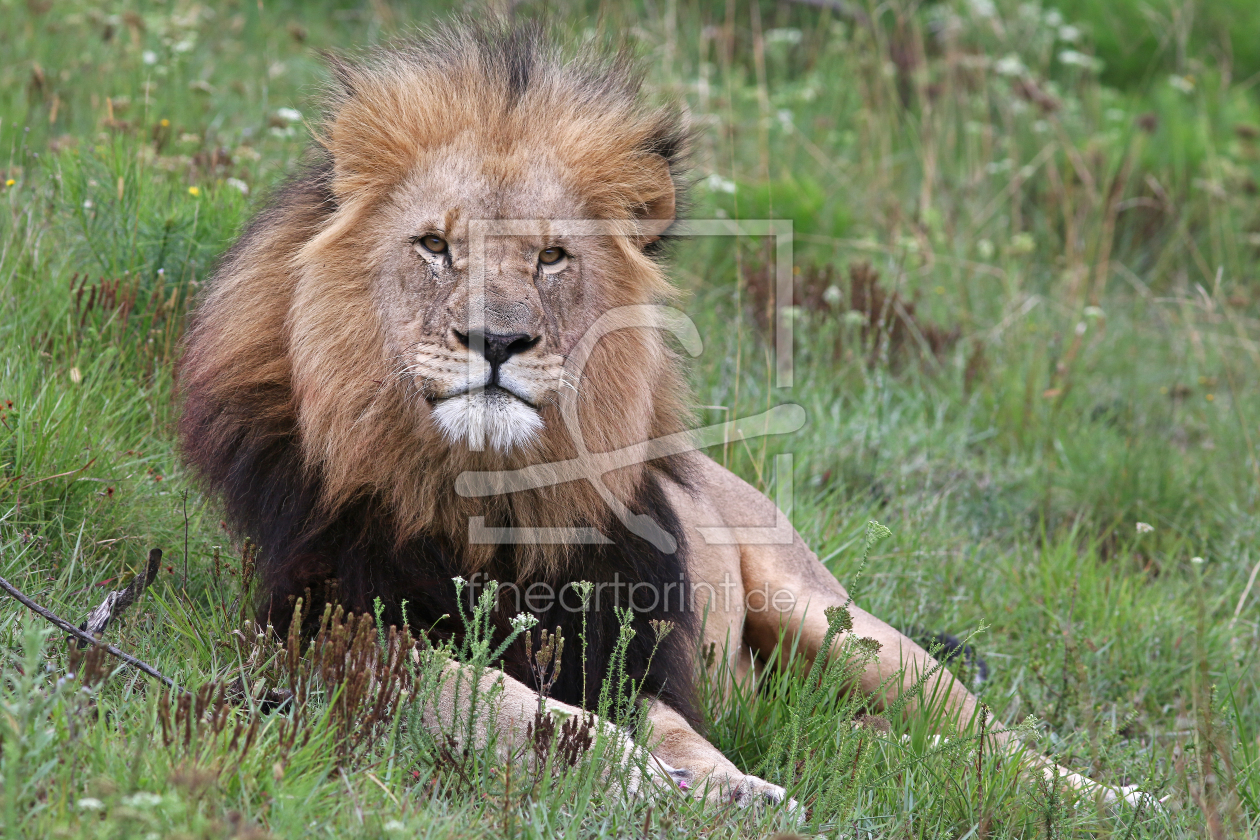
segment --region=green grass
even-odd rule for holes
[[[701,239],[679,244],[673,267],[706,345],[692,372],[701,417],[714,422],[791,401],[808,409],[801,433],[715,449],[714,455],[772,494],[774,454],[793,454],[794,524],[843,582],[854,584],[867,520],[891,527],[855,587],[861,605],[895,624],[969,634],[992,668],[982,696],[1002,722],[1035,717],[1039,749],[1106,783],[1138,783],[1170,799],[1166,811],[1107,814],[1069,804],[1006,766],[976,761],[965,742],[933,750],[929,715],[894,721],[890,736],[852,731],[853,702],[828,683],[820,693],[793,671],[770,676],[761,690],[713,703],[712,740],[745,768],[773,775],[815,811],[808,833],[867,837],[1254,836],[1260,822],[1260,668],[1257,662],[1260,458],[1260,99],[1240,71],[1256,38],[1236,14],[1237,68],[1219,60],[1228,4],[1207,4],[1174,63],[1142,42],[1134,4],[1107,4],[1119,26],[1088,4],[1061,4],[1062,25],[1044,8],[1012,2],[882,5],[873,26],[803,4],[678,2],[647,7],[560,3],[553,16],[564,29],[631,32],[660,92],[685,99],[698,127],[693,217],[793,218],[799,289],[795,387],[773,389],[769,345],[758,323],[764,243]],[[238,673],[251,648],[238,637],[239,551],[177,458],[172,368],[186,304],[260,197],[299,158],[307,133],[285,108],[310,116],[322,76],[317,50],[369,44],[428,19],[399,4],[167,3],[1,3],[0,101],[0,203],[0,575],[76,623],[158,545],[169,568],[108,639],[194,688]],[[558,783],[483,765],[466,785],[406,724],[337,767],[336,720],[317,693],[294,746],[285,747],[285,715],[265,716],[249,751],[224,734],[165,744],[157,687],[126,669],[87,689],[69,678],[67,646],[8,598],[0,612],[0,809],[5,836],[542,836],[767,834],[781,825],[776,814],[713,812],[679,799],[624,803],[601,793],[595,768]],[[849,266],[869,262],[884,289],[914,306],[915,326],[883,343],[848,312]],[[1086,32],[1072,48],[1104,57],[1103,72],[1064,59],[1063,23]],[[795,756],[776,754],[774,732],[804,732]],[[934,354],[917,348],[933,332],[952,337]]]

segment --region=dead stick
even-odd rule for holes
[[[156,679],[175,691],[183,693],[182,689],[172,680],[162,674],[150,665],[87,633],[36,603],[2,577],[0,577],[0,586],[14,598],[34,612],[61,629],[84,642],[97,646],[126,663]]]

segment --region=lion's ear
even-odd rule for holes
[[[642,202],[636,216],[640,229],[639,246],[643,247],[659,239],[675,220],[676,214],[676,190],[669,164],[663,156],[651,155],[644,163],[645,170],[644,181],[645,189],[641,190]]]

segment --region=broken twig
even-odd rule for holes
[[[79,629],[97,638],[103,635],[110,621],[121,616],[139,597],[155,579],[159,570],[162,553],[161,549],[155,548],[150,550],[146,570],[135,576],[125,588],[111,591],[101,603],[90,613],[85,621],[79,625]],[[81,649],[87,646],[81,639],[79,645]]]
[[[185,690],[181,688],[171,679],[162,674],[152,666],[90,635],[59,616],[36,603],[2,577],[0,577],[0,586],[10,595],[28,608],[65,632],[88,644],[97,646],[136,669],[160,681],[172,690],[183,693]]]

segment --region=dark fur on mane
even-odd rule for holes
[[[291,624],[296,598],[308,598],[315,606],[305,608],[304,634],[313,635],[322,603],[333,602],[356,614],[373,614],[379,598],[384,623],[400,626],[405,618],[411,629],[435,642],[462,635],[454,579],[467,573],[455,551],[441,538],[421,537],[399,545],[385,505],[366,496],[329,521],[320,514],[318,477],[304,472],[299,445],[293,433],[269,433],[238,413],[240,404],[211,407],[189,402],[180,428],[186,440],[221,438],[225,415],[235,415],[235,435],[214,453],[191,451],[200,472],[222,493],[231,523],[259,543],[257,620],[283,630]],[[662,492],[662,481],[689,482],[679,463],[665,461],[648,472],[632,510],[650,516],[679,543],[675,553],[666,554],[613,520],[599,525],[612,544],[583,546],[575,554],[570,576],[517,580],[512,545],[502,546],[493,567],[482,571],[466,590],[461,610],[468,614],[471,601],[490,579],[515,584],[521,599],[501,597],[494,618],[496,642],[507,635],[510,618],[520,610],[537,616],[540,628],[561,633],[566,642],[553,698],[594,710],[618,638],[620,621],[613,607],[632,607],[634,635],[625,653],[625,675],[640,682],[642,693],[660,698],[696,726],[702,722],[694,698],[695,648],[699,626],[691,606],[686,543],[680,522]],[[586,612],[565,608],[580,602],[575,593],[561,591],[574,581],[647,585],[646,591],[664,594],[653,610],[644,608],[646,596],[629,601],[627,588],[606,588]],[[508,675],[537,688],[521,639],[506,651],[501,665]],[[523,597],[534,583],[545,584],[560,596],[547,611],[534,612]],[[674,630],[658,644],[652,620],[671,621]],[[211,424],[218,428],[203,437],[196,426]],[[586,662],[583,668],[581,635],[585,623]]]

